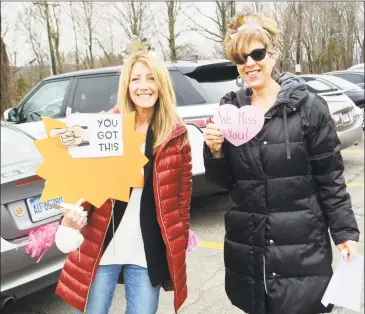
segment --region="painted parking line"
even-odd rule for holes
[[[364,153],[364,149],[344,149],[346,150],[342,150],[341,153]]]
[[[346,183],[347,187],[364,187],[364,182],[348,182],[350,183]]]
[[[202,248],[219,249],[223,249],[224,245],[223,243],[215,242],[207,242],[201,241],[198,246]]]

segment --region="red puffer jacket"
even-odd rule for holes
[[[176,313],[187,298],[186,249],[188,241],[190,214],[190,205],[192,190],[192,177],[191,148],[188,143],[181,150],[182,137],[187,131],[184,126],[177,126],[169,138],[157,151],[153,167],[153,187],[158,221],[166,248],[167,260],[174,293],[174,307]],[[90,223],[81,230],[85,240],[79,250],[70,252],[63,268],[55,293],[68,303],[83,312],[85,311],[92,280],[95,276],[102,254],[103,245],[112,214],[112,202],[109,200],[100,207],[95,209],[91,217]]]

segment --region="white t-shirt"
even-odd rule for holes
[[[121,222],[120,223],[112,239],[102,257],[99,265],[122,264],[120,265],[132,264],[147,268],[147,264],[145,255],[144,246],[140,225],[140,207],[142,191],[142,188],[134,188],[132,191],[131,196]]]
[[[100,265],[104,265],[119,264],[123,265],[130,264],[136,265],[147,268],[147,265],[143,241],[140,224],[140,207],[143,188],[133,188],[129,201],[122,219],[110,242],[101,259]],[[55,242],[58,248],[64,253],[68,253],[80,247],[84,240],[82,234],[78,231],[72,228],[60,225],[56,233]],[[113,217],[112,215],[109,228],[113,228]],[[145,148],[145,144],[143,144],[141,150],[143,153]],[[142,174],[144,169],[142,168]]]

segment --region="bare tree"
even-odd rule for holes
[[[152,11],[151,4],[149,6],[149,10],[153,26],[153,30],[156,37],[159,45],[162,51],[164,61],[165,59],[166,61],[168,53],[165,48],[163,44],[162,43],[160,36],[163,36],[160,29],[157,25],[155,19],[155,15]]]
[[[77,23],[78,25],[77,18],[77,14],[75,11],[72,0],[71,2],[70,0],[70,19],[71,17],[73,31],[75,43],[75,55],[76,69],[79,70],[80,70],[79,49],[78,42],[78,38],[76,28]]]
[[[298,23],[296,41],[296,59],[295,57],[296,64],[300,64],[301,63],[302,55],[302,49],[301,51],[302,46],[302,42],[301,38],[302,34],[303,11],[303,4],[300,2],[299,1],[297,5],[295,5],[294,10]]]
[[[177,61],[178,57],[177,53],[176,40],[179,35],[180,34],[176,34],[175,29],[176,22],[178,13],[180,11],[181,7],[181,1],[166,1],[165,3],[167,11],[168,23],[168,38],[167,38],[170,51],[170,57],[171,61]]]
[[[207,14],[200,8],[195,4],[192,6],[196,11],[199,15],[199,18],[194,17],[194,18],[187,14],[185,14],[188,19],[193,23],[191,30],[198,32],[206,38],[210,40],[215,42],[222,43],[226,34],[227,24],[229,24],[230,20],[236,13],[236,1],[215,1],[216,5],[215,11],[215,15],[211,16]],[[213,22],[214,27],[215,28],[211,29],[206,26],[204,22],[208,21]],[[203,22],[197,22],[202,20],[203,17]]]
[[[85,41],[87,45],[87,50],[86,52],[88,64],[90,68],[94,68],[95,66],[93,50],[93,45],[94,25],[93,21],[94,11],[94,7],[95,3],[91,2],[87,2],[83,1],[82,5],[84,16],[83,16],[86,28]]]
[[[364,46],[364,40],[365,36],[364,31],[364,13],[365,3],[359,3],[359,9],[358,14],[356,18],[356,22],[357,26],[355,34],[356,40],[356,57],[360,63],[362,62],[363,64],[365,56],[364,53],[365,53]]]
[[[150,24],[149,17],[147,13],[148,3],[144,2],[131,1],[129,2],[119,2],[113,4],[117,14],[115,19],[118,21],[129,40],[131,40],[135,36],[141,38],[145,36],[145,33],[148,29]]]
[[[284,71],[288,71],[292,66],[291,62],[290,62],[292,50],[294,45],[295,39],[295,30],[293,26],[294,15],[295,9],[295,3],[289,3],[284,6],[276,7],[275,15],[277,20],[280,20],[281,31],[278,36],[277,49],[278,58],[277,63],[280,72]]]
[[[0,42],[0,61],[1,59],[0,68],[0,79],[0,109],[1,119],[2,119],[4,111],[9,108],[11,107],[11,81],[12,77],[11,74],[11,70],[9,60],[7,53],[5,44],[3,40],[3,37],[1,35]]]
[[[50,74],[57,74],[57,68],[55,55],[53,46],[52,31],[51,26],[49,9],[48,2],[46,1],[41,1],[33,3],[38,7],[40,15],[43,18],[46,26],[48,41],[49,48],[49,52],[51,64],[52,73]]]
[[[0,36],[3,40],[6,35],[10,27],[10,24],[8,23],[4,20],[2,15],[0,15],[0,24],[1,32]],[[1,7],[4,7],[3,6],[3,2],[1,2]],[[2,9],[4,8],[2,8],[0,8]]]
[[[45,70],[45,59],[47,59],[47,54],[42,44],[42,38],[39,26],[36,25],[39,18],[34,9],[32,5],[25,3],[23,9],[24,7],[24,12],[18,14],[18,18],[21,22],[28,36],[27,42],[31,45],[32,50],[37,61],[39,71],[38,72],[38,76],[39,80],[43,79],[46,75]]]

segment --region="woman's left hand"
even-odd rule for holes
[[[352,257],[356,256],[356,241],[350,240],[347,241],[336,246],[339,250],[341,252],[345,250],[347,251],[346,260],[346,261],[350,261]]]

